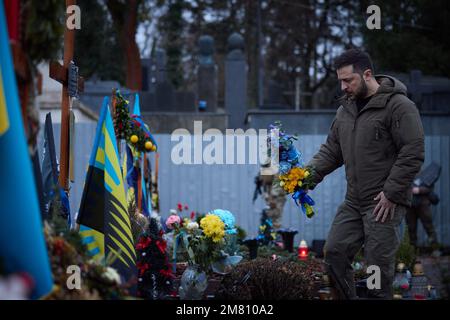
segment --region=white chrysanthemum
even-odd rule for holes
[[[110,267],[106,267],[106,271],[103,274],[103,276],[107,279],[112,282],[114,282],[120,285],[121,284],[121,280],[120,276],[116,270],[116,269]]]
[[[198,229],[199,227],[198,223],[196,222],[189,222],[186,227],[187,230],[189,231],[193,231]]]

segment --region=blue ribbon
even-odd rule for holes
[[[311,206],[314,206],[315,204],[314,200],[308,195],[304,189],[298,189],[292,196],[297,206],[301,206],[303,213],[306,214],[306,209],[304,205],[305,203]]]

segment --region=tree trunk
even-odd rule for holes
[[[140,54],[138,46],[135,40],[135,32],[131,32],[130,28],[125,28],[121,37],[121,44],[124,48],[126,63],[126,87],[130,89],[138,91],[142,89],[142,70],[141,65]]]
[[[125,3],[115,0],[108,0],[106,3],[113,19],[114,24],[119,35],[120,43],[124,52],[126,71],[126,87],[132,90],[141,90],[142,86],[142,73],[140,53],[136,40],[137,20],[138,10],[141,0],[130,0]]]

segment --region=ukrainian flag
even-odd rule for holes
[[[35,287],[32,293],[32,298],[39,298],[51,291],[53,284],[52,276],[46,247],[43,234],[40,210],[31,163],[26,142],[14,72],[9,43],[3,1],[0,5],[0,180],[0,263],[6,273],[25,272],[31,275],[35,282]]]
[[[80,232],[91,255],[95,258],[102,259],[112,254],[115,258],[112,266],[116,268],[126,280],[135,275],[135,266],[136,256],[127,206],[123,178],[119,162],[118,151],[112,118],[108,106],[108,98],[105,96],[102,107],[88,169],[77,221],[80,225]]]

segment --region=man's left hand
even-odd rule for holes
[[[384,192],[380,192],[374,199],[375,201],[379,199],[379,201],[373,212],[374,215],[376,215],[375,221],[379,221],[380,217],[383,224],[389,215],[391,216],[391,221],[394,217],[395,209],[396,208],[396,204],[392,202],[388,199],[385,197]]]

